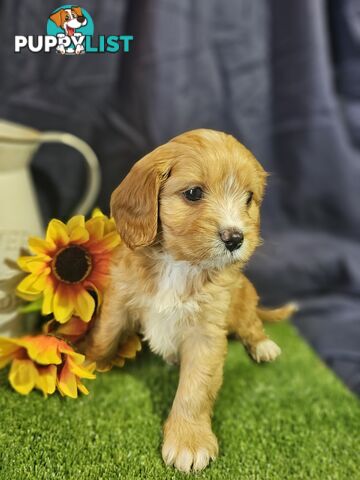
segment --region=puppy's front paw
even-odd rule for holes
[[[77,45],[75,51],[76,54],[78,55],[84,53],[84,47],[81,45]]]
[[[274,360],[281,354],[281,350],[279,346],[273,341],[269,339],[267,339],[258,343],[251,353],[252,356],[256,362],[270,362]]]
[[[164,440],[162,450],[163,461],[169,466],[174,465],[178,470],[188,473],[192,470],[197,471],[203,470],[210,462],[216,458],[218,451],[218,445],[217,440],[211,429],[210,423],[191,424],[181,419],[173,420],[169,418],[164,427]]]
[[[66,53],[65,50],[65,49],[64,45],[58,45],[56,49],[56,53],[59,53],[63,55]]]

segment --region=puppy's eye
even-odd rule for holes
[[[247,196],[246,205],[249,206],[250,206],[251,203],[253,198],[253,192],[249,191],[251,192],[248,192]]]
[[[193,202],[198,201],[202,198],[204,193],[201,187],[193,187],[183,192],[184,197],[188,200]]]
[[[66,21],[70,19],[70,17],[67,13],[65,16],[65,19]]]

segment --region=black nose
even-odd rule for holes
[[[78,16],[77,19],[80,23],[84,23],[85,21],[86,20],[84,16]]]
[[[231,252],[239,248],[243,242],[244,237],[242,232],[236,229],[225,229],[220,232],[220,237],[224,243],[226,248]]]

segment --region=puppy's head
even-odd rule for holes
[[[231,136],[217,131],[201,129],[185,133],[159,147],[135,164],[128,175],[112,194],[111,201],[111,211],[122,239],[131,249],[152,245],[156,248],[161,248],[177,260],[183,260],[208,268],[220,268],[230,263],[247,261],[259,243],[260,208],[266,180],[266,173],[250,151]]]
[[[73,32],[76,29],[86,25],[87,21],[85,17],[83,16],[81,8],[77,6],[72,6],[71,8],[61,9],[54,13],[49,17],[57,26],[66,29],[64,30],[69,30]],[[65,24],[67,28],[65,28]]]

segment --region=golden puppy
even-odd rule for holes
[[[102,309],[88,340],[86,353],[94,360],[106,362],[116,353],[119,345],[130,335],[140,332],[149,343],[151,349],[169,362],[180,362],[180,377],[177,392],[168,418],[165,424],[162,454],[165,462],[183,471],[202,470],[218,453],[218,443],[210,425],[213,403],[222,381],[223,365],[227,348],[227,334],[236,333],[256,361],[271,361],[281,353],[279,347],[266,337],[261,319],[280,320],[294,311],[292,304],[273,311],[259,308],[256,290],[240,271],[259,244],[259,210],[264,191],[266,173],[251,152],[230,135],[216,131],[201,129],[182,134],[151,152],[135,164],[128,175],[112,194],[111,210],[123,242],[115,253],[111,270],[111,282],[105,294]]]

